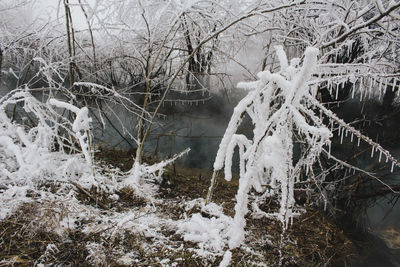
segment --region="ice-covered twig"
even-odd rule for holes
[[[387,160],[389,160],[395,165],[400,168],[400,163],[397,159],[393,157],[389,151],[385,149],[379,144],[375,142],[370,138],[364,135],[353,127],[341,119],[331,111],[329,110],[320,103],[315,99],[308,96],[308,100],[316,107],[325,114],[326,114],[328,118],[338,124],[339,126],[355,136],[356,137],[364,141],[370,145],[374,150],[378,151],[384,155],[385,155]],[[393,173],[393,168],[391,170]]]
[[[174,161],[190,152],[190,148],[188,148],[183,151],[175,155],[171,158],[152,165],[148,165],[144,163],[140,164],[137,162],[134,163],[137,164],[133,166],[128,175],[124,180],[121,185],[125,187],[131,187],[135,190],[137,194],[142,195],[146,197],[150,197],[154,192],[154,183],[159,183],[162,179],[162,175],[164,171],[165,167],[173,163]]]
[[[89,111],[87,107],[79,108],[73,105],[59,100],[53,99],[49,99],[49,104],[53,105],[59,108],[63,108],[67,109],[72,112],[75,113],[76,117],[72,125],[72,129],[75,134],[78,141],[82,150],[82,152],[89,166],[92,166],[93,164],[91,143],[90,124],[92,120],[89,116]]]
[[[214,172],[208,197],[212,196],[212,188],[216,178],[216,173],[225,166],[225,177],[228,181],[231,177],[230,168],[235,146],[239,146],[240,170],[239,188],[236,197],[235,214],[232,226],[229,232],[231,236],[229,243],[231,249],[239,246],[244,239],[245,216],[249,199],[248,194],[252,188],[259,192],[264,192],[267,185],[279,199],[280,211],[272,215],[280,220],[284,229],[288,226],[290,218],[296,214],[293,210],[294,204],[294,184],[300,174],[298,166],[293,166],[294,131],[304,136],[310,148],[309,154],[304,160],[300,161],[306,169],[310,168],[321,152],[322,146],[328,144],[332,134],[313,111],[303,104],[305,96],[311,95],[308,83],[317,64],[318,49],[312,48],[306,48],[303,65],[299,68],[297,60],[292,60],[290,67],[282,47],[278,46],[276,50],[281,64],[281,72],[277,73],[261,72],[257,75],[259,80],[255,82],[242,83],[238,86],[253,89],[235,108],[231,119],[219,147],[214,165]],[[245,136],[235,134],[246,112],[254,124],[252,140],[248,140]]]

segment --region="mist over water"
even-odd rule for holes
[[[174,148],[174,154],[190,146],[191,150],[188,156],[183,159],[183,164],[187,167],[211,170],[213,162],[215,158],[218,147],[232,114],[234,106],[239,99],[234,99],[229,102],[227,98],[218,94],[214,94],[212,99],[205,103],[200,105],[184,106],[179,107],[180,111],[167,117],[167,124],[170,130],[167,132],[173,136],[165,136],[157,141],[163,146],[160,150],[161,154],[167,155],[171,153],[171,141]],[[157,132],[153,137],[157,136]],[[176,129],[175,133],[173,128]]]
[[[236,92],[229,99],[225,96],[215,92],[210,100],[196,104],[166,103],[162,111],[166,116],[165,118],[159,118],[153,126],[150,134],[145,144],[145,155],[152,157],[156,157],[161,160],[172,156],[180,152],[189,147],[191,150],[188,155],[179,160],[178,163],[190,168],[195,168],[207,170],[212,170],[212,166],[221,140],[233,112],[233,108],[237,103],[245,94],[245,92]],[[124,133],[124,130],[120,127],[122,122],[126,128],[125,137],[129,140],[128,132],[133,133],[137,123],[132,116],[125,115],[121,107],[115,107],[114,112],[108,114],[110,121],[106,121],[106,126],[104,130],[98,122],[95,126],[95,136],[98,143],[121,149],[130,149],[132,145],[136,146],[133,140],[130,140],[130,144],[122,138],[110,123],[117,127],[120,133]],[[237,170],[238,166],[234,166],[234,171]]]

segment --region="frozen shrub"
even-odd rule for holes
[[[294,195],[296,185],[302,182],[315,185],[321,193],[326,202],[326,196],[319,186],[325,177],[314,170],[321,153],[325,153],[339,164],[352,170],[363,171],[357,168],[337,159],[330,154],[330,148],[333,126],[338,128],[339,134],[350,133],[352,140],[354,136],[372,146],[372,150],[386,156],[387,160],[391,160],[392,166],[400,164],[391,156],[389,152],[373,141],[336,116],[333,112],[324,107],[316,98],[319,80],[314,74],[319,72],[320,66],[317,61],[318,49],[310,47],[305,50],[303,62],[296,58],[288,62],[285,52],[281,46],[275,46],[281,69],[277,74],[266,71],[258,73],[258,80],[253,82],[242,82],[237,86],[250,91],[247,96],[241,100],[235,108],[228,126],[220,144],[214,164],[214,173],[207,201],[210,201],[216,177],[218,171],[224,169],[226,181],[231,179],[232,158],[236,147],[239,147],[240,169],[239,189],[236,196],[235,217],[229,233],[230,238],[229,245],[231,249],[240,246],[245,236],[245,216],[248,212],[249,193],[253,188],[257,193],[256,200],[251,204],[256,215],[278,219],[282,223],[283,233],[287,228],[292,218],[301,212],[301,208],[296,207]],[[252,139],[236,133],[245,115],[250,118],[254,126]],[[275,212],[265,212],[257,205],[267,198],[277,199],[279,203],[279,210]],[[300,144],[300,150],[298,158],[294,158],[295,143]]]

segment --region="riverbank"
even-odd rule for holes
[[[41,185],[42,189],[46,187],[52,198],[44,199],[27,191],[27,202],[11,215],[0,222],[0,266],[21,265],[55,264],[81,266],[218,266],[222,259],[223,253],[212,252],[192,241],[187,241],[180,226],[197,213],[206,218],[218,220],[220,215],[204,209],[203,203],[209,184],[209,173],[199,169],[191,169],[178,166],[170,166],[165,172],[156,194],[151,199],[135,195],[131,189],[123,188],[110,195],[99,187],[93,187],[87,190],[76,184],[61,185],[56,183]],[[245,243],[239,248],[232,251],[231,266],[277,266],[282,251],[283,266],[392,266],[396,266],[390,251],[381,240],[371,235],[342,228],[334,221],[318,210],[307,210],[301,216],[296,218],[286,233],[284,247],[281,246],[281,227],[277,221],[264,218],[247,217],[246,234]],[[219,179],[213,200],[223,211],[225,215],[233,216],[238,180],[234,179],[230,182]],[[99,154],[104,165],[110,164],[109,170],[117,165],[121,171],[126,171],[132,162],[132,155],[128,152],[109,150]]]

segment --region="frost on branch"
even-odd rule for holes
[[[254,188],[261,195],[261,199],[267,197],[274,197],[278,199],[280,208],[278,212],[268,214],[258,209],[257,210],[266,216],[279,218],[284,228],[288,226],[290,218],[296,215],[294,196],[294,185],[300,178],[301,171],[310,169],[325,145],[329,145],[331,133],[318,116],[310,107],[306,97],[313,95],[307,85],[317,64],[318,49],[308,48],[305,52],[303,65],[298,67],[299,60],[295,59],[289,64],[282,47],[278,46],[276,50],[281,64],[281,71],[277,73],[272,73],[265,71],[258,74],[259,81],[248,83],[239,83],[239,87],[253,90],[236,106],[230,122],[220,145],[214,165],[214,171],[221,170],[225,165],[225,175],[228,180],[232,177],[230,169],[235,146],[239,146],[240,166],[240,174],[239,187],[236,198],[235,214],[234,221],[231,227],[229,245],[231,249],[240,245],[244,239],[245,216],[248,211],[249,191]],[[246,136],[236,134],[239,124],[246,113],[254,124],[253,132],[254,136],[250,141]],[[308,148],[296,163],[293,158],[294,137],[295,133],[303,137]]]
[[[392,162],[392,166],[400,166],[397,160],[386,150],[339,118],[334,113],[323,106],[316,98],[317,90],[320,79],[313,74],[320,72],[326,66],[317,64],[318,49],[310,47],[305,50],[302,66],[299,59],[292,59],[289,65],[285,52],[281,46],[275,47],[281,68],[280,72],[272,73],[265,71],[258,73],[258,81],[238,83],[238,87],[250,90],[249,94],[239,102],[234,111],[225,133],[220,144],[214,164],[214,172],[207,201],[209,202],[212,194],[212,189],[215,183],[216,173],[224,168],[225,179],[230,180],[232,176],[231,172],[232,160],[235,148],[238,147],[240,162],[240,171],[239,188],[236,196],[235,217],[229,233],[230,238],[229,245],[231,249],[237,247],[243,242],[245,235],[244,228],[246,224],[245,216],[248,212],[249,194],[253,188],[256,192],[252,205],[255,216],[262,217],[276,218],[281,222],[284,232],[293,216],[297,215],[301,209],[296,207],[294,196],[295,187],[299,182],[318,185],[324,180],[324,175],[315,175],[313,167],[318,161],[321,153],[327,153],[330,157],[330,146],[333,126],[338,126],[340,135],[349,133],[371,146],[373,150]],[[243,135],[237,134],[237,130],[246,114],[253,123],[253,137],[249,139]],[[269,198],[279,202],[279,211],[273,212],[263,211],[258,204]],[[343,166],[357,171],[361,170],[332,156],[331,159]],[[326,204],[327,199],[323,191],[319,188]],[[294,146],[300,147],[295,151],[298,155],[294,156]]]
[[[240,166],[240,173],[239,188],[236,196],[235,217],[230,232],[231,237],[229,243],[230,248],[234,248],[240,245],[244,238],[245,216],[247,212],[248,198],[249,191],[254,188],[258,193],[262,193],[262,198],[266,196],[279,198],[279,212],[264,215],[270,217],[276,217],[281,221],[284,228],[288,226],[290,218],[296,214],[294,196],[294,183],[299,181],[301,171],[310,169],[325,145],[329,145],[331,133],[318,116],[308,105],[307,96],[312,96],[307,83],[309,81],[317,64],[318,49],[309,48],[305,51],[304,60],[302,67],[297,67],[299,60],[294,58],[289,66],[283,47],[277,46],[276,51],[281,64],[281,71],[273,74],[267,71],[258,73],[258,82],[244,83],[239,83],[238,87],[253,89],[236,107],[220,145],[214,165],[214,170],[218,171],[225,166],[225,176],[228,181],[231,177],[231,167],[234,148],[239,146]],[[309,147],[299,161],[295,162],[293,158],[294,136],[295,132],[303,137]],[[252,141],[243,135],[235,134],[246,112],[254,124]]]
[[[171,158],[152,165],[149,165],[145,163],[140,163],[136,161],[126,177],[121,184],[123,186],[132,187],[137,195],[147,198],[151,198],[153,194],[158,190],[157,186],[162,180],[162,175],[164,172],[165,167],[171,164],[176,160],[189,153],[190,149],[189,147],[183,151],[175,155]]]
[[[93,161],[92,163],[91,143],[90,128],[90,124],[92,120],[89,116],[89,111],[87,107],[84,107],[80,109],[77,107],[68,103],[64,102],[54,99],[50,99],[49,102],[50,104],[60,108],[64,108],[74,113],[75,113],[76,117],[72,125],[72,129],[77,139],[82,150],[84,156],[88,165],[92,167]]]
[[[29,184],[31,182],[36,182],[53,172],[59,164],[55,164],[56,153],[52,153],[57,146],[62,153],[67,146],[70,151],[77,151],[73,146],[73,135],[68,124],[67,120],[38,100],[29,93],[28,89],[16,89],[0,99],[0,128],[1,174],[3,183]],[[14,118],[10,117],[9,112],[12,107],[19,113],[24,114],[20,119],[16,114]],[[34,125],[28,126],[29,122]],[[58,158],[61,164],[62,159]],[[5,179],[10,180],[7,183]],[[67,167],[61,169],[66,170]]]
[[[223,255],[225,247],[228,242],[229,236],[228,230],[232,222],[232,218],[228,216],[224,215],[222,208],[216,204],[212,203],[206,205],[202,204],[201,209],[204,213],[210,214],[210,218],[203,217],[201,213],[194,213],[191,218],[182,222],[178,226],[179,230],[178,233],[183,234],[184,240],[197,243],[200,248],[195,250],[197,254],[203,257],[210,255]]]
[[[72,130],[72,123],[45,104],[30,94],[29,88],[14,90],[0,99],[0,211],[0,220],[11,214],[13,209],[17,208],[19,203],[30,201],[25,192],[29,190],[35,190],[36,186],[47,181],[65,181],[81,179],[84,173],[91,172],[89,166],[81,161],[81,154],[75,154],[69,155],[64,151],[79,152],[78,148],[74,146],[75,142],[75,136]]]

